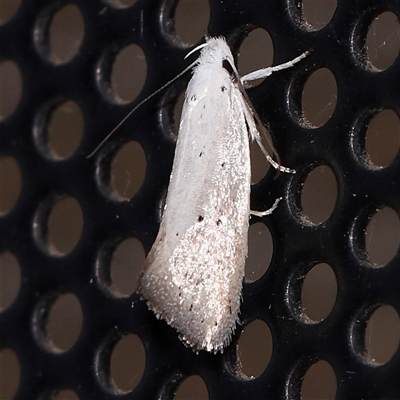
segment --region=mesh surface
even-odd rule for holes
[[[397,156],[386,169],[373,168],[365,158],[365,133],[368,122],[377,111],[388,108],[400,113],[400,59],[383,72],[375,71],[366,58],[365,39],[372,20],[386,10],[400,17],[400,0],[339,0],[335,15],[324,29],[312,32],[301,20],[301,7],[294,1],[210,1],[211,17],[208,28],[210,36],[225,35],[234,53],[254,26],[268,30],[274,44],[274,64],[284,62],[313,47],[314,53],[294,68],[278,74],[248,91],[261,117],[268,125],[276,148],[285,165],[295,168],[297,175],[275,177],[272,170],[252,190],[252,207],[260,210],[282,195],[285,199],[273,215],[265,219],[274,240],[274,255],[267,272],[258,281],[244,284],[241,317],[244,325],[255,318],[267,322],[274,343],[269,367],[256,380],[241,375],[236,348],[241,329],[223,355],[196,354],[183,346],[174,330],[156,319],[136,293],[126,297],[115,297],[107,288],[110,283],[109,264],[114,247],[125,238],[136,237],[148,253],[157,233],[162,198],[167,187],[174,149],[172,133],[174,103],[190,77],[189,73],[139,109],[113,137],[90,159],[85,158],[135,103],[120,106],[108,97],[111,65],[118,50],[132,42],[141,47],[147,60],[147,77],[138,102],[180,72],[190,62],[183,59],[189,49],[174,38],[172,19],[175,1],[141,0],[124,10],[104,1],[73,0],[84,18],[85,36],[78,54],[69,62],[59,66],[49,61],[46,44],[49,20],[64,2],[47,0],[24,0],[14,18],[0,28],[0,57],[17,62],[24,83],[22,99],[14,113],[1,122],[0,153],[15,158],[21,170],[22,189],[14,208],[0,218],[1,250],[16,255],[21,269],[21,286],[13,304],[0,314],[0,346],[14,350],[22,370],[16,399],[49,398],[54,391],[66,388],[74,390],[81,399],[169,399],[185,376],[197,374],[205,381],[210,399],[299,398],[302,379],[308,368],[318,360],[326,360],[335,371],[338,399],[400,398],[400,355],[398,350],[385,365],[376,365],[363,356],[366,320],[381,303],[391,305],[400,313],[400,270],[398,254],[382,268],[373,268],[366,253],[365,231],[369,218],[383,205],[400,213],[400,160]],[[77,150],[66,160],[56,160],[46,146],[47,111],[64,99],[74,100],[81,108],[85,123],[84,136]],[[333,72],[338,89],[337,107],[327,123],[315,130],[304,122],[301,111],[301,93],[308,76],[323,66]],[[327,319],[313,324],[304,317],[300,301],[304,276],[317,263],[328,263],[333,270],[339,287],[335,304]],[[338,183],[338,197],[333,211],[325,223],[311,224],[301,214],[302,185],[310,171],[318,165],[329,165]],[[133,392],[118,394],[110,379],[110,355],[116,342],[127,333],[135,333],[143,343],[147,360],[143,376]],[[129,201],[120,201],[114,193],[110,181],[111,162],[120,146],[130,140],[138,141],[146,153],[146,178],[139,192]],[[74,293],[82,307],[83,323],[79,337],[71,349],[61,354],[49,345],[45,327],[51,305],[61,293]],[[61,257],[50,250],[47,241],[49,215],[56,200],[69,195],[78,201],[84,218],[81,238],[71,252]]]

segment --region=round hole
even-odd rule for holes
[[[370,120],[366,134],[365,144],[368,160],[374,167],[385,167],[392,163],[399,152],[400,134],[400,123],[399,118],[395,112],[389,109],[381,111]]]
[[[302,95],[302,106],[305,122],[314,127],[319,127],[325,124],[330,118],[335,110],[337,99],[337,87],[334,75],[326,68],[320,68],[311,74],[305,84]],[[324,91],[320,89],[324,87]]]
[[[209,2],[207,1],[180,0],[177,5],[173,19],[174,26],[176,35],[182,43],[192,45],[200,41],[208,31],[208,25],[210,17],[210,9]]]
[[[317,264],[308,273],[304,281],[302,289],[302,306],[304,314],[310,319],[317,322],[326,318],[332,310],[335,303],[337,292],[337,284],[336,277],[331,267],[327,264]]]
[[[15,110],[20,102],[22,90],[22,79],[21,74],[19,68],[15,62],[8,60],[2,60],[0,63],[0,105],[1,103],[0,111],[0,121],[10,116]]]
[[[365,342],[366,354],[365,356],[369,358],[369,361],[378,364],[383,364],[389,361],[397,351],[399,346],[400,334],[400,322],[399,315],[393,306],[384,305],[378,308],[370,317],[368,321],[365,333]]]
[[[113,385],[119,394],[120,392],[126,393],[131,391],[138,385],[142,378],[144,371],[146,361],[144,348],[142,342],[138,336],[133,334],[128,334],[120,339],[113,349],[111,357],[110,378]]]
[[[45,246],[50,254],[58,256],[62,256],[71,252],[78,242],[82,234],[83,222],[83,217],[81,208],[77,200],[71,197],[66,197],[56,202],[53,206],[48,221],[48,225],[47,238],[44,239]]]
[[[301,389],[301,399],[304,400],[335,399],[337,388],[337,382],[335,373],[331,365],[325,361],[320,361],[315,363],[309,368],[304,377]]]
[[[195,375],[196,376],[191,376],[184,380],[180,385],[174,397],[174,400],[209,400],[209,395],[206,384],[203,379],[199,376]]]
[[[238,69],[241,77],[253,71],[271,66],[273,59],[273,44],[270,35],[264,29],[256,29],[251,31],[240,47],[240,53],[238,57]],[[264,80],[262,79],[259,80],[251,81],[251,86],[255,86]]]
[[[14,15],[20,6],[21,1],[19,0],[15,0],[11,1],[1,1],[0,21],[0,25],[4,24],[10,20]]]
[[[129,103],[139,95],[146,79],[147,67],[145,56],[143,51],[137,44],[130,44],[119,51],[115,58],[112,68],[111,77],[111,89],[113,99],[119,103]]]
[[[83,41],[84,33],[84,22],[80,11],[74,4],[68,4],[59,10],[52,19],[49,31],[49,52],[51,61],[56,64],[63,64],[69,61],[78,53]]]
[[[246,282],[252,282],[257,280],[263,276],[271,262],[273,249],[273,243],[271,234],[268,228],[263,223],[260,222],[252,224],[249,228],[248,237],[248,256],[245,267],[245,278]]]
[[[78,338],[82,328],[82,322],[83,318],[82,309],[79,300],[74,294],[68,293],[58,297],[51,306],[49,312],[45,330],[48,334],[43,336],[47,338],[46,347],[54,352],[63,352],[69,350],[75,343]]]
[[[145,253],[142,245],[140,241],[134,238],[129,238],[120,243],[113,254],[110,266],[111,285],[109,289],[115,295],[119,297],[128,296],[132,294],[136,289],[139,275],[143,267],[145,259]]]
[[[22,183],[21,173],[19,165],[16,160],[12,157],[8,156],[0,156],[0,180],[1,184],[0,197],[0,216],[7,214],[15,205],[19,197],[21,189]]]
[[[0,399],[13,399],[17,391],[20,384],[21,374],[21,370],[19,361],[17,356],[15,352],[8,348],[4,348],[0,350]]]
[[[147,163],[144,151],[142,147],[138,142],[130,141],[122,146],[113,159],[111,167],[111,182],[114,192],[119,200],[129,200],[138,193],[143,184],[145,177]]]
[[[337,6],[337,0],[324,0],[323,2],[319,1],[311,0],[302,0],[302,5],[303,17],[307,23],[309,27],[315,30],[319,30],[325,27],[331,20],[336,10]]]
[[[400,32],[399,21],[396,15],[390,12],[384,12],[375,18],[369,29],[366,41],[367,55],[369,60],[374,67],[380,70],[383,70],[391,66],[398,56],[400,47]]]
[[[311,223],[318,224],[328,219],[335,207],[337,196],[337,184],[336,179],[331,169],[327,165],[322,165],[311,171],[305,180],[302,192],[302,204],[303,214]]]
[[[58,159],[63,159],[72,155],[78,147],[83,137],[84,125],[83,115],[78,104],[72,101],[67,101],[58,105],[51,113],[48,125],[48,130],[47,146],[53,158]]]
[[[245,326],[238,343],[239,355],[241,366],[241,373],[249,377],[259,377],[264,372],[268,365],[271,358],[273,345],[271,332],[267,324],[260,320],[256,320]]]
[[[60,390],[62,391],[58,391],[51,396],[51,400],[80,400],[77,394],[72,390]]]
[[[383,209],[377,211],[373,216],[369,222],[366,231],[366,249],[369,260],[374,266],[383,266],[393,259],[399,249],[400,237],[400,222],[398,214],[392,209],[388,207],[384,207]]]
[[[7,309],[14,301],[19,291],[21,282],[21,275],[20,266],[17,259],[14,255],[9,252],[5,252],[0,254],[0,280],[1,284],[0,297],[0,311]]]

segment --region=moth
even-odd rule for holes
[[[269,210],[258,212],[250,210],[251,168],[249,137],[257,142],[269,162],[279,171],[295,173],[282,166],[270,157],[262,144],[259,129],[262,125],[244,89],[245,82],[269,76],[272,72],[291,67],[306,56],[307,52],[284,64],[259,70],[240,78],[231,51],[223,37],[211,37],[191,52],[201,50],[186,91],[167,196],[158,235],[146,259],[144,268],[139,278],[139,292],[147,301],[148,306],[155,314],[177,330],[182,341],[196,351],[221,352],[231,341],[232,335],[238,322],[245,263],[248,249],[247,237],[250,215],[264,216],[270,214],[279,200]]]

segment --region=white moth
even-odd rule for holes
[[[262,145],[257,127],[260,123],[243,88],[243,84],[247,81],[266,77],[275,71],[290,67],[305,57],[307,52],[285,64],[256,71],[240,79],[230,50],[223,37],[207,38],[206,43],[194,49],[202,49],[186,92],[165,208],[157,237],[149,253],[139,280],[139,291],[158,318],[162,318],[179,332],[181,340],[196,351],[223,352],[224,347],[229,344],[238,320],[245,263],[248,248],[247,239],[250,214],[261,216],[270,214],[276,206],[277,200],[271,209],[263,212],[250,211],[251,168],[250,163],[249,136],[258,143],[269,161],[276,168],[285,172],[294,172],[273,161]]]

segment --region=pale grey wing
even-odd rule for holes
[[[212,81],[203,82],[211,77],[209,73],[195,75],[188,88],[178,140],[165,209],[159,233],[147,259],[147,264],[141,279],[141,292],[148,301],[149,307],[179,331],[183,340],[197,350],[220,351],[229,343],[238,318],[245,259],[247,254],[247,235],[249,214],[250,182],[250,160],[248,134],[239,91],[232,83],[224,71],[221,77],[214,75]],[[202,92],[207,87],[207,93]]]

